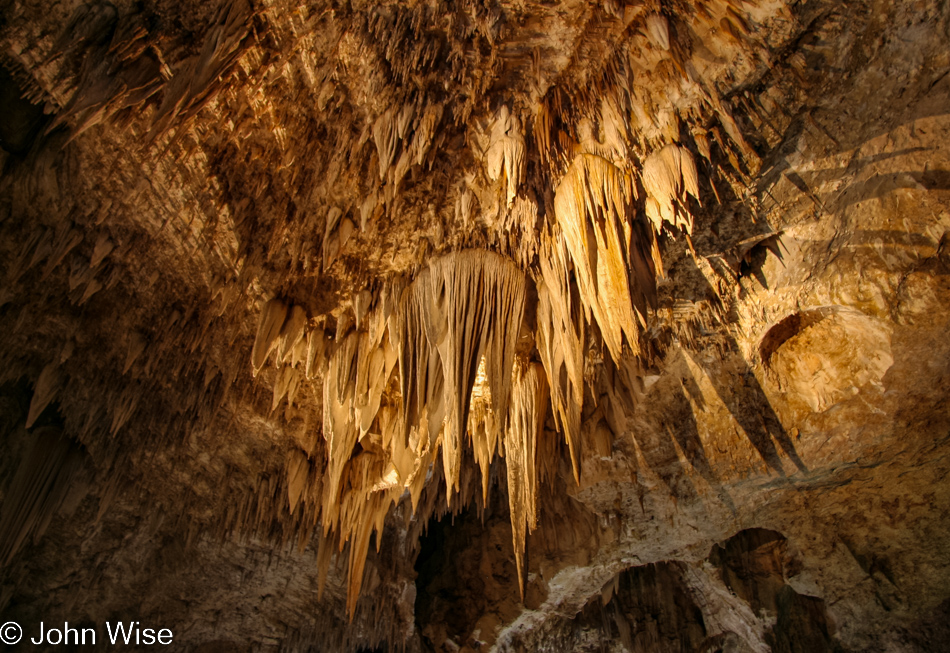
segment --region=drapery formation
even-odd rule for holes
[[[534,451],[545,408],[543,380],[529,363],[524,373],[512,374],[525,303],[526,281],[524,273],[503,257],[487,251],[466,250],[437,259],[410,283],[394,282],[351,321],[341,319],[331,341],[322,330],[299,328],[299,308],[275,299],[265,304],[253,353],[255,369],[272,352],[279,367],[275,401],[304,378],[315,378],[323,370],[324,432],[328,457],[321,501],[324,536],[342,546],[350,541],[349,610],[354,610],[370,536],[375,530],[378,544],[385,515],[407,489],[416,505],[431,465],[440,451],[448,502],[458,490],[464,446],[474,447],[487,493],[489,467],[496,451],[518,449],[510,474],[520,489],[512,495],[512,512],[524,522],[534,519]],[[295,480],[291,504],[304,493]],[[475,382],[479,385],[472,410]],[[295,466],[294,479],[301,477]]]
[[[328,567],[331,553],[350,542],[348,608],[352,616],[360,590],[367,551],[374,531],[378,548],[386,515],[406,492],[414,509],[437,461],[445,482],[445,501],[450,508],[460,489],[468,449],[481,475],[481,497],[486,501],[495,454],[505,458],[515,561],[523,593],[525,537],[537,525],[539,448],[550,408],[550,426],[565,442],[575,481],[580,483],[585,395],[593,396],[591,367],[604,353],[629,376],[629,360],[640,355],[642,336],[657,298],[657,278],[663,275],[658,235],[692,232],[692,210],[699,202],[699,173],[692,153],[667,126],[680,124],[678,116],[638,116],[662,130],[649,139],[649,154],[635,158],[631,150],[636,94],[614,88],[596,111],[600,132],[583,120],[570,137],[556,111],[563,98],[555,88],[536,115],[533,135],[540,163],[552,183],[553,203],[547,215],[539,215],[537,203],[518,194],[526,176],[526,142],[521,120],[503,104],[484,135],[486,178],[494,184],[509,240],[508,256],[481,249],[458,249],[421,265],[411,282],[397,275],[355,295],[350,308],[318,325],[302,308],[274,298],[264,304],[251,357],[255,375],[273,353],[276,366],[273,407],[293,398],[303,380],[322,380],[325,474],[311,474],[302,460],[289,466],[290,505],[320,495],[320,505],[307,513],[322,522],[321,565]],[[406,172],[399,168],[398,144],[408,139],[416,108],[388,109],[372,127],[385,187],[394,189]],[[455,208],[456,218],[468,225],[478,203],[484,211],[487,191],[468,177]],[[613,428],[621,432],[630,397],[609,393],[609,404],[599,408]],[[667,21],[652,15],[645,24],[655,51],[670,51]],[[604,425],[588,436],[600,456],[610,453]],[[693,129],[694,149],[708,160],[711,152],[704,131]],[[391,192],[360,208],[362,229]],[[325,252],[324,268],[332,264],[341,247],[335,240]],[[339,209],[332,208],[327,229],[343,221]],[[529,296],[532,324],[522,322]]]
[[[351,309],[339,316],[332,337],[322,328],[309,326],[305,311],[276,298],[264,303],[252,354],[252,366],[256,374],[273,353],[277,368],[273,407],[286,396],[291,400],[301,380],[322,378],[326,466],[320,503],[324,542],[321,564],[328,565],[332,543],[341,551],[350,542],[348,610],[354,612],[371,535],[375,532],[378,547],[386,515],[407,491],[414,509],[439,454],[448,506],[460,489],[465,448],[469,448],[481,474],[482,498],[487,499],[491,463],[496,454],[505,457],[512,533],[519,584],[523,593],[525,536],[537,526],[539,442],[544,437],[548,408],[567,445],[575,479],[580,482],[581,416],[584,402],[586,347],[600,342],[615,362],[640,351],[640,335],[656,296],[656,277],[662,271],[656,233],[666,224],[690,228],[683,192],[698,193],[688,152],[678,151],[659,160],[667,167],[650,166],[651,181],[640,179],[652,198],[667,188],[661,222],[637,217],[637,187],[635,177],[601,156],[582,153],[570,164],[555,193],[554,218],[541,232],[538,265],[529,269],[536,281],[535,333],[525,333],[524,315],[530,279],[510,258],[485,250],[461,250],[433,260],[410,281],[391,279],[377,293],[358,293]],[[289,497],[292,509],[307,493],[309,475],[302,460],[290,465]],[[506,171],[514,159],[499,153]]]
[[[197,54],[167,66],[160,55],[161,40],[132,49],[141,31],[112,13],[101,16],[114,36],[83,48],[119,81],[103,86],[91,67],[53,124],[68,126],[74,139],[96,122],[118,119],[126,109],[155,104],[141,132],[147,140],[189,155],[201,140],[187,134],[203,107],[240,118],[220,135],[221,149],[205,159],[254,162],[267,172],[244,184],[221,177],[207,187],[228,192],[212,212],[234,242],[207,255],[220,269],[211,282],[223,310],[240,313],[235,297],[267,295],[250,359],[255,377],[273,360],[273,407],[296,400],[307,382],[318,381],[325,451],[293,453],[286,466],[288,505],[303,512],[339,548],[350,542],[351,612],[370,538],[406,490],[415,505],[437,458],[450,506],[460,491],[468,446],[480,472],[483,497],[495,453],[506,457],[516,551],[533,523],[537,489],[533,449],[548,425],[565,441],[576,481],[581,479],[584,404],[604,353],[616,364],[639,354],[661,270],[659,234],[691,232],[701,187],[716,194],[716,183],[739,187],[754,157],[724,99],[733,78],[748,77],[767,53],[755,33],[766,28],[782,36],[783,2],[736,3],[718,0],[696,5],[603,3],[583,10],[584,31],[552,12],[539,26],[477,6],[470,17],[444,6],[379,6],[341,24],[333,11],[315,12],[304,26],[285,25],[278,9],[228,0],[222,2]],[[261,27],[290,52],[285,73],[260,82],[259,93],[224,93],[226,76],[238,69],[250,77],[265,58],[255,37]],[[304,280],[330,285],[322,306],[341,298],[351,306],[323,316],[283,298],[303,295]],[[82,303],[103,290],[94,270],[112,249],[104,247],[70,276]],[[61,384],[57,363],[50,363],[37,383],[35,403],[40,408],[54,399]],[[110,408],[113,434],[136,412],[139,395],[130,390]],[[521,39],[550,28],[552,35],[506,61],[504,29]],[[280,76],[296,110],[275,114],[264,99]],[[89,40],[78,17],[71,37],[46,54],[55,58]],[[265,514],[266,492],[234,511]],[[130,337],[127,372],[146,345]],[[219,371],[201,360],[193,372],[213,380]],[[294,135],[306,138],[308,156],[297,156]],[[75,246],[69,239],[55,248],[58,261]],[[220,369],[224,389],[237,373]],[[531,57],[530,71],[515,60]],[[361,290],[346,295],[356,278]],[[591,47],[594,32],[604,46]],[[399,275],[417,271],[411,283]]]

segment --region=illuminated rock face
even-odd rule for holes
[[[937,2],[457,2],[293,4],[274,2],[0,3],[0,575],[0,621],[100,628],[110,620],[170,629],[182,650],[478,650],[704,651],[936,650],[950,638],[949,458],[950,194],[948,9]]]

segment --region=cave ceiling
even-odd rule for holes
[[[207,2],[0,0],[0,621],[25,624],[134,620],[172,629],[179,650],[928,651],[946,644],[950,596],[950,412],[950,280],[950,8],[936,1],[704,0],[313,2],[219,0]]]

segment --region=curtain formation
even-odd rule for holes
[[[207,357],[222,341],[217,318],[244,319],[244,298],[264,301],[250,358],[254,377],[272,364],[273,408],[298,399],[307,383],[322,400],[324,447],[290,454],[283,479],[268,478],[219,519],[227,533],[276,519],[273,495],[285,494],[294,522],[321,529],[338,551],[350,543],[349,610],[354,611],[370,538],[378,540],[390,509],[407,491],[415,508],[437,461],[449,506],[457,499],[470,450],[486,497],[494,455],[505,456],[517,567],[522,576],[525,538],[537,521],[539,447],[549,425],[566,444],[575,481],[581,478],[584,403],[606,395],[592,389],[599,365],[609,357],[626,380],[606,392],[617,405],[601,412],[617,431],[624,427],[614,408],[629,403],[629,364],[642,350],[663,269],[660,253],[664,236],[689,238],[702,191],[717,198],[725,183],[738,195],[757,160],[723,98],[737,79],[749,78],[773,56],[764,36],[780,43],[793,23],[783,1],[613,2],[582,8],[583,29],[556,12],[536,12],[555,37],[536,39],[530,24],[478,3],[395,4],[297,15],[243,1],[222,1],[197,51],[182,50],[180,59],[166,65],[160,40],[128,15],[84,7],[46,54],[49,65],[74,56],[89,62],[49,129],[66,126],[73,140],[103,120],[127,126],[143,115],[142,142],[190,161],[240,160],[264,170],[243,184],[226,178],[224,166],[208,187],[221,193],[203,226],[231,234],[226,247],[193,250],[213,260],[220,273],[207,280],[214,309],[173,311],[161,323],[142,325],[127,338],[124,370],[140,382],[115,384],[102,414],[88,415],[79,438],[87,446],[99,436],[98,419],[111,420],[110,438],[143,413],[142,400],[160,365],[203,380],[203,393],[181,392],[174,430],[162,410],[152,410],[143,429],[178,432],[216,415],[241,373],[240,366]],[[46,256],[51,270],[84,239],[78,227],[39,234],[9,271],[14,280]],[[80,305],[117,282],[96,280],[96,268],[113,253],[114,242],[103,235],[88,264],[76,263],[69,281]],[[30,421],[71,386],[63,357],[45,366],[36,384]],[[288,298],[327,279],[344,303],[321,316]],[[188,130],[209,115],[238,117],[223,128],[216,156],[200,151],[204,132]],[[296,54],[274,64],[257,34]],[[201,230],[190,224],[169,237],[188,239]],[[179,347],[202,356],[165,361]],[[527,44],[507,63],[506,42]],[[201,170],[197,163],[176,173],[189,180]],[[240,77],[254,93],[227,81]],[[186,338],[183,324],[202,326]],[[769,109],[749,106],[753,119]]]
[[[711,82],[703,77],[719,70],[709,62],[711,51],[755,49],[746,24],[730,2],[707,2],[693,12],[691,25],[670,22],[667,12],[624,9],[621,19],[633,37],[585,88],[553,85],[540,97],[533,115],[501,105],[475,138],[484,170],[466,173],[458,187],[454,219],[465,226],[485,220],[501,232],[503,254],[463,247],[426,261],[418,260],[412,282],[395,273],[354,296],[351,308],[336,317],[335,329],[277,298],[264,304],[251,360],[256,374],[273,352],[277,368],[273,406],[293,397],[303,380],[322,379],[326,473],[308,475],[303,461],[289,465],[291,506],[319,483],[320,506],[311,513],[337,551],[350,542],[348,610],[354,613],[371,534],[378,547],[386,515],[407,491],[414,509],[438,458],[449,507],[459,491],[465,450],[470,450],[480,472],[483,499],[488,493],[490,464],[496,454],[505,457],[515,559],[523,594],[525,539],[537,523],[539,447],[549,415],[569,454],[574,480],[580,483],[585,395],[596,397],[591,370],[603,350],[623,373],[638,354],[663,271],[659,237],[665,233],[689,238],[700,199],[700,158],[711,172],[716,158],[736,174],[755,157]],[[408,170],[429,160],[445,110],[441,104],[417,99],[385,109],[372,124],[380,184],[358,207],[360,230],[390,214]],[[355,227],[338,207],[328,209],[323,269],[330,265]],[[623,430],[617,407],[631,404],[623,388],[611,388],[610,423]],[[528,187],[550,187],[553,202],[542,204]],[[704,183],[718,197],[713,179],[706,174]]]
[[[386,515],[407,491],[414,507],[439,455],[448,505],[458,492],[465,447],[470,448],[481,473],[483,498],[487,498],[491,462],[496,454],[505,457],[514,552],[523,594],[525,536],[537,525],[538,483],[538,446],[549,410],[569,449],[575,480],[580,480],[580,421],[585,389],[585,335],[599,339],[617,364],[627,354],[639,353],[639,336],[656,296],[656,276],[662,270],[656,233],[666,225],[691,229],[685,194],[698,195],[695,167],[688,152],[670,145],[650,160],[649,198],[660,208],[639,218],[636,210],[637,190],[631,175],[597,154],[579,154],[559,184],[555,197],[555,220],[542,232],[539,265],[527,274],[509,258],[486,250],[466,249],[444,255],[421,269],[409,284],[401,278],[389,281],[374,295],[360,294],[349,311],[338,317],[335,333],[310,326],[305,310],[276,298],[264,303],[251,356],[255,375],[272,356],[277,371],[273,407],[286,396],[292,401],[300,382],[322,378],[326,474],[319,482],[322,533],[341,550],[350,542],[348,611],[355,610],[371,535],[375,533],[378,548]],[[289,466],[288,494],[292,512],[308,486],[307,463],[302,458]],[[537,285],[536,333],[523,336],[527,286]],[[505,170],[519,157],[502,155]]]

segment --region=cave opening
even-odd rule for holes
[[[709,561],[718,568],[727,587],[750,605],[755,613],[765,615],[774,620],[774,624],[765,635],[765,640],[775,653],[799,653],[818,652],[841,653],[845,650],[832,636],[833,627],[829,620],[824,599],[798,593],[787,581],[796,572],[799,562],[790,552],[786,538],[778,532],[760,528],[752,528],[740,532],[724,542],[713,547]]]
[[[516,568],[512,556],[511,528],[506,497],[495,486],[485,509],[471,503],[455,515],[447,514],[429,521],[425,532],[419,539],[419,553],[414,566],[417,575],[415,609],[416,627],[424,644],[434,651],[444,650],[458,646],[477,650],[491,643],[492,628],[506,616],[516,614],[520,603]]]

